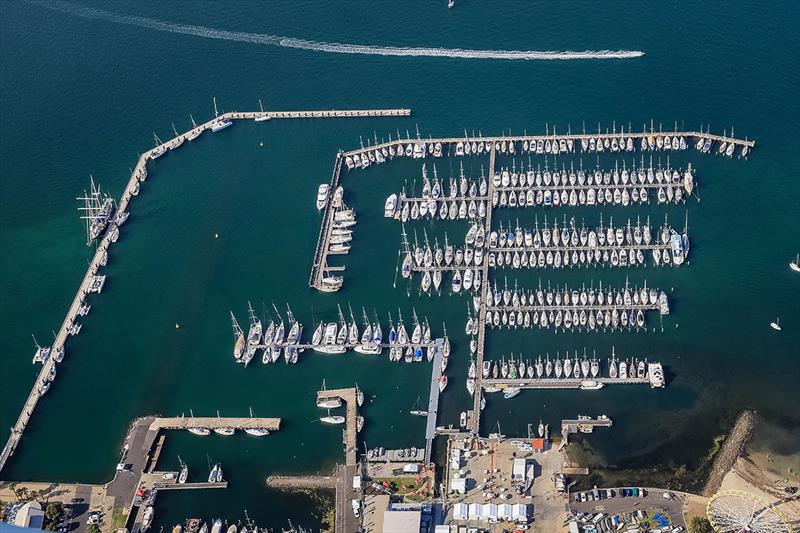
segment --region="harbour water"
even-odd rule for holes
[[[452,11],[441,5],[328,4],[236,4],[236,10],[194,12],[189,5],[80,3],[126,15],[239,32],[289,36],[321,42],[450,48],[529,50],[644,50],[645,57],[607,60],[523,61],[347,55],[214,38],[219,33],[192,35],[51,9],[54,4],[0,4],[2,40],[0,87],[4,117],[0,125],[0,322],[4,356],[0,382],[0,427],[11,427],[34,379],[32,333],[45,345],[62,319],[90,257],[74,207],[90,175],[116,197],[123,188],[140,152],[150,148],[153,129],[163,138],[212,112],[212,95],[223,109],[257,110],[259,97],[269,109],[411,107],[411,118],[248,122],[198,139],[154,163],[106,269],[108,279],[78,337],[70,339],[58,379],[39,406],[16,454],[2,473],[3,479],[100,482],[110,479],[128,423],[144,413],[248,415],[283,418],[282,430],[265,438],[169,435],[160,466],[176,467],[179,453],[196,479],[206,478],[208,458],[222,463],[231,486],[225,490],[160,496],[155,524],[168,526],[189,516],[244,518],[277,528],[291,521],[316,528],[311,499],[268,491],[262,482],[268,474],[313,472],[342,458],[339,429],[320,425],[313,395],[324,377],[329,388],[359,385],[367,392],[363,438],[370,447],[423,446],[425,420],[407,415],[418,395],[428,394],[429,364],[390,363],[386,357],[302,355],[299,365],[233,364],[229,309],[244,321],[249,299],[259,313],[288,302],[299,320],[336,319],[336,302],[379,312],[427,315],[437,336],[445,322],[453,345],[448,373],[452,379],[440,402],[440,423],[453,424],[470,404],[463,382],[469,357],[464,327],[467,297],[419,297],[417,285],[392,287],[400,242],[400,225],[383,217],[383,199],[420,174],[420,163],[405,159],[345,176],[346,200],[359,214],[342,291],[331,296],[307,288],[319,219],[314,203],[318,184],[328,180],[337,150],[357,147],[360,139],[419,128],[424,135],[459,135],[462,131],[543,133],[547,124],[564,130],[644,123],[693,129],[702,124],[758,140],[748,161],[687,153],[670,157],[673,167],[694,163],[701,202],[666,206],[546,209],[547,216],[573,216],[591,226],[602,216],[622,220],[641,214],[660,224],[666,212],[677,227],[687,212],[693,244],[688,263],[679,268],[497,271],[522,285],[600,282],[621,287],[627,278],[669,291],[672,311],[661,333],[556,334],[549,330],[489,331],[487,354],[536,354],[586,348],[604,359],[611,352],[661,361],[667,370],[668,388],[608,387],[601,391],[527,390],[511,401],[489,397],[482,425],[486,433],[499,421],[504,434],[522,434],[541,417],[554,428],[562,417],[608,414],[615,428],[589,437],[593,460],[621,468],[696,466],[739,409],[748,407],[788,428],[800,424],[790,398],[798,379],[800,278],[786,267],[800,246],[797,86],[800,80],[799,41],[786,22],[800,18],[798,7],[790,2],[755,7],[743,1],[678,7],[459,1]],[[462,239],[465,222],[420,222],[411,227],[432,236]],[[498,210],[494,220],[531,226],[534,210]],[[440,177],[458,173],[457,162],[436,161]],[[479,173],[481,161],[471,158],[465,171]],[[779,335],[768,326],[779,315],[783,329]],[[583,156],[584,166],[595,166],[595,156]]]

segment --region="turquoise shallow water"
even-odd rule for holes
[[[504,61],[340,55],[183,35],[80,17],[24,3],[1,3],[0,121],[0,317],[4,354],[0,383],[0,427],[11,427],[33,380],[31,333],[44,343],[60,323],[90,256],[74,208],[90,173],[116,197],[141,151],[150,147],[153,129],[161,136],[211,114],[211,96],[225,109],[255,109],[259,97],[272,109],[412,107],[412,118],[242,123],[218,135],[208,135],[155,163],[107,268],[108,281],[78,337],[68,342],[68,357],[3,478],[103,482],[111,477],[120,443],[130,419],[147,413],[214,412],[284,417],[285,429],[266,439],[171,436],[161,463],[174,467],[179,453],[201,479],[208,455],[224,464],[232,487],[223,494],[170,495],[159,500],[158,522],[167,525],[189,515],[243,517],[244,511],[264,525],[281,526],[289,518],[311,526],[310,499],[282,496],[262,488],[263,477],[273,472],[310,472],[330,465],[340,456],[339,431],[316,423],[313,393],[324,377],[331,388],[359,383],[370,394],[363,440],[388,447],[421,444],[424,422],[403,414],[428,387],[429,365],[409,366],[352,354],[336,358],[307,355],[297,367],[253,365],[245,370],[231,362],[229,309],[244,320],[248,299],[260,310],[288,302],[301,321],[335,317],[336,302],[409,316],[412,306],[440,332],[444,321],[453,339],[452,382],[443,399],[442,423],[455,423],[468,398],[462,382],[467,363],[464,298],[423,298],[392,287],[400,227],[381,216],[384,196],[420,174],[418,165],[406,160],[345,177],[349,201],[360,215],[353,252],[347,257],[346,288],[336,296],[316,294],[306,286],[319,220],[313,204],[317,183],[328,180],[337,149],[358,146],[359,139],[420,128],[424,135],[458,134],[461,130],[543,132],[546,124],[579,129],[581,124],[642,123],[730,129],[759,142],[749,162],[686,154],[671,159],[696,165],[701,200],[677,208],[603,209],[603,217],[665,216],[678,225],[688,210],[692,242],[691,263],[687,268],[503,273],[524,283],[642,282],[672,290],[674,306],[663,333],[615,334],[492,333],[487,344],[493,356],[573,349],[646,356],[663,361],[673,378],[666,391],[613,387],[594,394],[526,391],[512,402],[489,401],[483,431],[500,421],[504,433],[525,433],[528,422],[604,412],[615,419],[614,430],[593,435],[590,442],[599,460],[622,467],[694,465],[737,410],[750,406],[790,427],[800,422],[789,398],[798,378],[798,280],[785,266],[800,249],[797,85],[800,79],[797,5],[787,2],[754,7],[744,1],[701,5],[463,2],[453,10],[428,3],[330,2],[206,4],[94,4],[114,12],[223,29],[349,43],[407,46],[554,50],[633,49],[648,53],[641,59],[598,61]],[[454,238],[464,226],[420,223],[409,228]],[[551,212],[596,223],[600,210],[578,209]],[[533,211],[498,212],[496,220],[530,222]],[[776,336],[767,325],[778,315],[785,330]],[[456,164],[441,159],[439,173],[457,172]]]

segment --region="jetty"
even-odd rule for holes
[[[358,415],[357,392],[357,388],[346,388],[342,389],[330,389],[322,390],[317,392],[317,402],[333,399],[340,399],[346,403],[346,417],[345,428],[343,431],[343,442],[345,449],[345,466],[352,466],[358,464],[357,457],[357,436],[358,432],[357,421]]]
[[[442,353],[444,344],[443,339],[438,339],[434,348],[434,352],[432,368],[432,372],[426,421],[426,432],[425,437],[426,441],[424,462],[428,463],[432,462],[432,447],[433,441],[436,435],[436,427],[438,416],[438,409],[440,393],[439,384],[442,374],[441,363],[443,355]]]
[[[477,339],[476,364],[478,371],[476,375],[473,397],[473,408],[467,415],[469,427],[473,435],[479,435],[480,429],[481,402],[483,393],[482,374],[480,370],[483,366],[485,356],[486,318],[487,307],[490,303],[488,291],[482,290],[479,294],[478,324]],[[481,268],[482,279],[488,284],[489,274],[489,261],[483,261]],[[490,151],[489,169],[494,169],[496,155],[494,143]],[[487,209],[485,224],[487,228],[492,228],[492,209]],[[494,183],[491,179],[487,185],[489,197],[494,193]]]
[[[373,117],[403,117],[411,115],[411,110],[406,108],[389,109],[280,111],[241,111],[224,113],[213,118],[182,133],[178,133],[172,138],[141,154],[138,159],[116,206],[116,213],[129,214],[128,208],[133,199],[139,194],[140,188],[148,176],[148,163],[184,145],[185,141],[192,141],[206,131],[217,132],[235,121],[247,120],[290,119],[352,118]],[[119,228],[113,220],[104,233],[99,237],[94,254],[80,283],[76,294],[56,335],[51,348],[51,354],[63,349],[73,327],[77,325],[88,294],[92,291],[92,285],[107,260],[110,247],[118,240]],[[51,357],[44,361],[7,441],[0,453],[0,472],[17,448],[27,426],[40,399],[43,395],[40,391],[49,384],[49,379],[57,362]]]

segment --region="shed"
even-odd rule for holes
[[[532,441],[532,446],[534,451],[544,451],[545,449],[545,439],[543,438],[533,438]]]
[[[524,481],[526,474],[526,460],[523,458],[516,458],[513,460],[512,473],[512,481]]]

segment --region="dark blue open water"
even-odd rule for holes
[[[11,427],[33,381],[31,333],[44,343],[60,323],[90,257],[73,202],[92,175],[116,197],[141,151],[150,148],[153,130],[162,137],[210,114],[213,95],[224,109],[255,109],[259,98],[271,109],[411,107],[412,118],[241,123],[219,135],[207,135],[155,163],[107,268],[108,281],[78,337],[69,341],[67,360],[2,477],[9,479],[108,481],[129,420],[142,414],[221,413],[283,417],[284,429],[267,439],[171,436],[160,466],[175,467],[179,452],[199,480],[206,475],[206,455],[223,462],[231,487],[228,491],[170,495],[159,500],[158,524],[169,525],[188,516],[242,518],[245,511],[263,525],[282,526],[287,518],[314,527],[310,498],[285,496],[263,489],[263,477],[276,472],[313,472],[340,458],[339,431],[315,422],[314,392],[324,377],[330,387],[361,385],[369,393],[364,440],[388,447],[422,444],[423,421],[403,414],[428,387],[429,365],[391,365],[385,358],[304,356],[301,365],[240,368],[231,361],[229,309],[244,319],[248,299],[260,310],[289,302],[299,319],[334,318],[336,302],[409,316],[412,305],[440,331],[444,321],[453,339],[452,383],[444,395],[441,423],[455,423],[468,398],[462,383],[467,363],[464,298],[421,298],[392,287],[400,227],[382,217],[383,198],[419,173],[418,165],[406,160],[345,177],[349,201],[360,215],[353,251],[347,258],[346,289],[334,296],[314,293],[306,286],[319,220],[313,205],[317,183],[328,180],[337,149],[357,147],[359,139],[420,128],[424,135],[458,134],[465,128],[491,134],[560,128],[650,122],[693,129],[702,124],[758,140],[749,162],[685,154],[672,161],[696,166],[701,200],[682,207],[603,210],[603,217],[649,216],[659,222],[667,212],[677,226],[688,212],[693,245],[690,264],[682,268],[522,273],[520,283],[633,282],[672,290],[673,311],[663,333],[615,334],[491,333],[488,346],[493,355],[586,349],[662,360],[673,379],[665,391],[615,386],[596,393],[526,391],[512,402],[489,401],[483,431],[500,420],[504,433],[525,433],[527,423],[585,414],[613,416],[615,427],[590,438],[596,461],[623,467],[696,465],[740,408],[750,407],[790,428],[800,423],[793,399],[798,380],[800,278],[786,267],[800,248],[799,125],[800,47],[795,29],[800,13],[796,2],[610,3],[480,2],[461,0],[453,11],[442,2],[379,2],[95,3],[108,11],[203,27],[343,43],[485,49],[558,50],[611,49],[645,50],[645,58],[596,61],[520,61],[344,55],[193,36],[85,17],[26,3],[0,3],[0,281],[3,358],[0,375],[0,427]],[[416,231],[457,236],[464,226],[420,223]],[[498,212],[496,220],[530,222],[532,211]],[[600,210],[552,211],[596,223]],[[779,315],[784,332],[776,335],[767,324]],[[444,159],[437,164],[440,174],[458,171]]]

